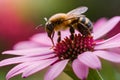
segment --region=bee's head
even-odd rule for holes
[[[54,44],[53,38],[54,34],[54,27],[53,23],[52,23],[49,21],[47,21],[45,25],[45,29],[49,38],[51,39],[53,46]]]
[[[46,28],[46,33],[47,31],[49,38],[51,36],[54,31],[54,28],[62,23],[66,18],[66,14],[62,13],[57,13],[59,14],[56,14],[50,17],[48,21],[47,18],[44,18],[46,22],[45,26]]]
[[[47,21],[45,25],[45,29],[49,37],[51,37],[52,34],[54,30],[54,26],[53,23],[52,23],[49,21]]]

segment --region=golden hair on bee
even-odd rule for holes
[[[65,13],[60,13],[56,14],[50,17],[49,20],[49,21],[53,22],[59,20],[65,20],[67,16]]]

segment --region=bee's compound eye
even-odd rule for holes
[[[53,27],[54,28],[52,24],[46,24],[46,29],[50,31],[53,31]]]

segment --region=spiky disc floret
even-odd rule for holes
[[[90,36],[83,36],[79,34],[75,34],[73,41],[72,39],[71,41],[70,37],[67,37],[59,43],[57,43],[54,49],[55,53],[59,58],[61,60],[66,59],[70,59],[72,61],[77,58],[78,55],[84,52],[89,51],[93,51],[94,49],[94,42],[93,37],[89,35]]]

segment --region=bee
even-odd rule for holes
[[[81,35],[86,36],[91,35],[93,27],[93,25],[91,21],[84,15],[81,14],[85,13],[88,9],[88,8],[84,6],[83,7],[79,7],[70,11],[67,13],[59,13],[54,15],[50,17],[48,21],[47,21],[45,25],[45,29],[47,33],[49,38],[51,39],[53,45],[54,47],[54,40],[53,42],[54,33],[57,32],[58,32],[58,37],[57,42],[60,42],[61,40],[61,32],[59,31],[63,30],[66,30],[68,27],[71,34],[71,39],[74,39],[74,34],[75,30],[78,30],[79,31]]]

